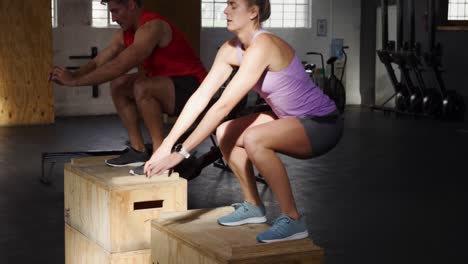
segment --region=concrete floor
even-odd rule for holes
[[[390,116],[358,108],[351,108],[346,112],[344,137],[336,148],[326,155],[315,159],[304,161],[283,157],[288,170],[299,209],[306,216],[308,228],[311,238],[326,251],[325,263],[468,263],[466,216],[468,178],[468,124]],[[53,169],[51,186],[40,184],[41,166],[40,158],[42,152],[52,152],[123,149],[126,139],[126,133],[115,115],[92,117],[58,118],[55,125],[0,128],[0,263],[64,263],[63,204],[63,166],[59,165]],[[243,200],[235,176],[209,165],[199,177],[189,182],[189,208],[205,208],[223,206]],[[267,216],[270,221],[278,215],[279,209],[269,188],[259,182],[258,186],[268,211]],[[207,141],[199,148],[200,153],[207,150],[211,144]]]

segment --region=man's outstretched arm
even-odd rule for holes
[[[122,38],[122,31],[119,31],[114,34],[108,46],[99,52],[97,56],[83,65],[76,71],[68,71],[63,67],[55,66],[51,72],[51,76],[58,76],[57,72],[62,71],[60,78],[55,77],[53,81],[59,82],[59,80],[66,80],[74,78],[76,79],[89,73],[93,71],[104,64],[113,59],[124,49]]]
[[[116,57],[106,62],[105,63],[106,53],[100,57],[98,56],[91,65],[86,66],[84,70],[92,68],[94,63],[94,69],[88,73],[80,76],[71,76],[67,71],[60,68],[55,68],[53,72],[52,79],[55,82],[70,86],[83,86],[103,83],[114,79],[140,64],[152,53],[153,49],[157,46],[167,31],[166,28],[167,24],[161,20],[154,20],[148,22],[140,27],[137,31],[135,35],[134,43],[128,47],[120,51]],[[120,33],[120,37],[123,45],[123,35]]]
[[[71,73],[73,77],[78,78],[87,74],[93,71],[97,68],[101,66],[115,58],[124,48],[122,37],[122,31],[120,30],[114,34],[108,46],[97,54],[98,55],[87,63],[88,64],[83,65],[77,70]]]

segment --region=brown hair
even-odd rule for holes
[[[101,0],[101,4],[106,4],[111,1],[113,1],[117,3],[122,4],[128,5],[128,0]],[[142,0],[134,0],[135,4],[139,7],[142,7]]]
[[[249,6],[253,6],[255,5],[259,7],[259,22],[261,23],[265,21],[269,18],[271,13],[270,2],[269,0],[246,0]]]

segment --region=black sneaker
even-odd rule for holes
[[[130,147],[126,149],[126,150],[123,154],[118,157],[108,160],[105,161],[106,164],[113,167],[138,166],[140,166],[144,164],[150,157],[149,153],[145,150],[144,152],[140,152]]]
[[[144,164],[142,165],[130,170],[129,171],[130,174],[136,176],[141,176],[145,175],[144,170]]]
[[[132,175],[136,176],[145,175],[144,170],[144,164],[142,165],[130,170],[129,173]]]
[[[196,152],[191,155],[189,159],[185,159],[174,168],[174,171],[179,173],[180,176],[189,180],[196,177],[201,171],[200,164],[197,163]],[[137,167],[130,170],[129,172],[131,175],[138,176],[145,175],[144,170],[144,164],[142,165]]]

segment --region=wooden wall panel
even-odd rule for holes
[[[0,41],[0,125],[16,125],[54,123],[54,103],[52,85],[47,81],[48,73],[52,65],[52,38],[51,15],[51,0],[0,0],[0,30],[1,34]]]
[[[171,20],[179,29],[183,31],[186,37],[198,55],[199,54],[200,44],[201,15],[201,0],[143,0],[143,6],[145,9],[153,11],[165,16]]]

